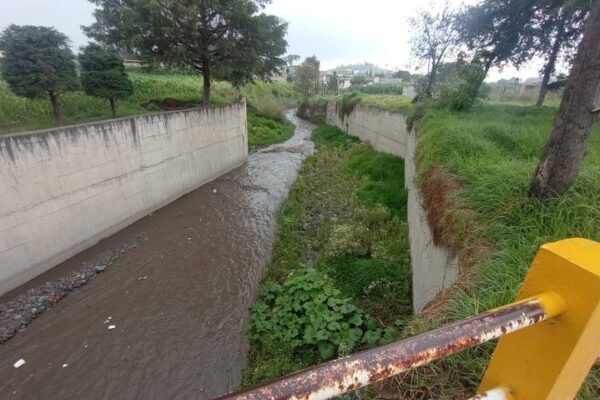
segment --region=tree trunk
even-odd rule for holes
[[[558,54],[560,50],[561,46],[563,42],[564,28],[564,22],[562,19],[558,26],[556,36],[549,56],[548,61],[545,66],[536,107],[540,108],[544,103],[545,97],[548,91],[548,84],[552,74],[554,72]]]
[[[600,96],[600,1],[595,1],[591,13],[584,29],[584,35],[579,47],[563,96],[557,117],[550,137],[530,185],[529,194],[543,200],[553,198],[565,192],[575,181],[582,160],[586,151],[591,129],[598,116],[598,96]]]
[[[63,125],[63,121],[62,119],[60,103],[58,95],[51,91],[49,93],[51,104],[52,104],[53,118],[55,126],[61,126]]]
[[[203,63],[203,106],[206,108],[210,108],[211,90],[211,70],[206,59]]]
[[[109,100],[111,109],[112,117],[113,118],[117,118],[116,109],[115,101],[114,97],[110,97]]]
[[[427,98],[432,98],[433,96],[433,89],[435,84],[437,72],[437,67],[435,63],[434,61],[428,78],[428,84],[426,89],[425,94]]]

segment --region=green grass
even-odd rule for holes
[[[504,94],[493,88],[487,100],[487,102],[491,104],[508,105],[533,106],[537,103],[538,91],[521,94]],[[558,92],[549,92],[546,96],[544,106],[554,107],[558,107],[562,98],[562,94]]]
[[[157,109],[143,107],[142,103],[152,100],[168,98],[174,98],[188,102],[200,104],[202,100],[202,80],[199,76],[187,74],[151,74],[139,72],[130,72],[129,74],[133,82],[134,94],[129,98],[117,101],[117,112],[119,117],[138,115],[158,111]],[[263,83],[250,84],[238,89],[225,82],[214,82],[211,101],[214,106],[228,105],[236,101],[243,95],[247,97],[248,108],[271,118],[281,118],[284,110],[296,100],[296,93],[289,84]],[[49,128],[53,126],[50,102],[44,98],[32,100],[14,95],[4,81],[0,80],[0,134],[15,132]],[[81,92],[69,92],[60,97],[64,121],[67,125],[101,120],[111,118],[109,103],[104,100],[88,96]]]
[[[288,121],[283,119],[276,120],[258,115],[248,112],[248,144],[252,147],[259,147],[283,142],[292,137],[295,129],[294,125]]]
[[[445,306],[446,314],[450,319],[464,318],[513,301],[518,290],[539,247],[545,243],[572,237],[584,237],[600,242],[600,126],[596,126],[592,134],[588,151],[575,185],[564,195],[554,201],[543,203],[527,196],[528,185],[552,127],[556,109],[549,107],[538,110],[532,107],[487,104],[475,107],[471,113],[430,112],[420,123],[417,166],[418,180],[422,184],[431,168],[440,167],[462,183],[462,188],[454,196],[451,207],[444,209],[446,216],[466,208],[472,211],[466,229],[457,229],[451,240],[454,245],[467,249],[479,239],[490,245],[487,252],[474,255],[476,278],[453,296]],[[492,346],[488,345],[458,355],[421,369],[412,385],[427,388],[433,398],[454,398],[447,393],[462,393],[466,398],[478,384],[483,370],[487,364]],[[599,373],[595,371],[579,395],[581,399],[596,399],[600,397]]]
[[[290,274],[313,267],[334,293],[341,293],[342,298],[348,298],[364,316],[367,329],[378,338],[376,343],[383,343],[397,336],[399,327],[411,312],[410,271],[406,214],[398,211],[405,196],[403,163],[401,159],[380,153],[335,128],[321,125],[313,134],[312,138],[317,147],[317,152],[305,161],[285,203],[279,213],[277,238],[274,243],[272,258],[261,284],[263,290],[282,283],[286,289],[294,285]],[[274,378],[310,365],[324,358],[312,345],[294,340],[273,339],[268,335],[254,335],[243,380],[244,386]],[[249,331],[256,333],[258,320],[263,327],[271,309],[274,318],[282,313],[279,306],[264,306],[274,299],[262,297],[253,314],[254,319]],[[332,356],[346,354],[347,348],[341,345],[333,351]],[[364,348],[369,340],[365,338],[353,351]]]
[[[362,104],[378,106],[379,107],[394,111],[408,112],[412,109],[411,98],[407,96],[398,95],[368,94],[361,94],[362,101],[361,102]]]

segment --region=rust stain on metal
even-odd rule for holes
[[[221,396],[216,400],[300,399],[313,400],[328,399],[398,374],[407,370],[436,360],[540,322],[547,318],[540,301],[534,298],[526,301],[499,308],[462,321],[458,321],[426,333],[307,369],[269,383],[265,383],[239,392]]]

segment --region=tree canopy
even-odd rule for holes
[[[202,74],[204,79],[204,104],[208,107],[210,100],[210,81],[214,78],[226,80],[238,85],[251,81],[256,77],[266,79],[286,65],[286,61],[282,58],[287,46],[285,39],[287,24],[275,16],[265,14],[261,11],[271,0],[157,0],[147,1],[129,0],[89,0],[98,6],[94,13],[97,22],[83,29],[88,36],[102,43],[133,51],[144,59],[153,59],[166,64],[188,66]]]
[[[410,23],[415,29],[414,34],[411,39],[412,53],[415,57],[427,63],[427,79],[418,86],[421,89],[415,98],[415,102],[423,98],[431,98],[433,94],[433,90],[440,67],[447,58],[450,57],[456,40],[455,16],[451,11],[447,4],[442,11],[436,13],[429,10],[421,10],[417,16],[410,19]]]
[[[310,57],[307,57],[303,63],[296,69],[296,78],[295,82],[298,88],[305,96],[309,96],[317,92],[319,74],[320,72],[320,61],[314,56]]]
[[[110,103],[113,118],[116,117],[116,112],[115,99],[129,97],[133,92],[133,85],[126,72],[121,58],[116,51],[103,48],[96,44],[90,44],[84,48],[82,52],[79,56],[79,60],[81,69],[81,83],[84,90],[88,95],[107,99]]]
[[[517,67],[528,61],[535,55],[542,55],[546,61],[542,71],[543,79],[537,106],[542,104],[551,76],[555,71],[556,63],[560,54],[569,55],[581,39],[584,21],[589,13],[589,2],[582,0],[485,0],[480,3],[467,9],[459,15],[457,27],[460,41],[476,52],[484,67],[484,77],[492,66],[500,66],[508,62]]]
[[[2,76],[14,93],[20,96],[31,98],[42,96],[48,96],[52,104],[54,121],[56,125],[62,125],[59,97],[64,91],[78,89],[78,79],[73,54],[68,45],[68,38],[53,28],[38,26],[23,26],[11,25],[0,34],[0,49],[4,54],[4,59],[1,65]]]

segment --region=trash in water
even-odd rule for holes
[[[213,193],[217,193],[217,189],[213,189]]]
[[[108,330],[114,330],[116,327],[116,325],[109,325],[108,328]]]
[[[65,368],[69,365],[65,363],[63,365],[62,363],[62,368]]]
[[[19,368],[25,364],[27,362],[23,359],[20,359],[14,363],[14,368]]]

